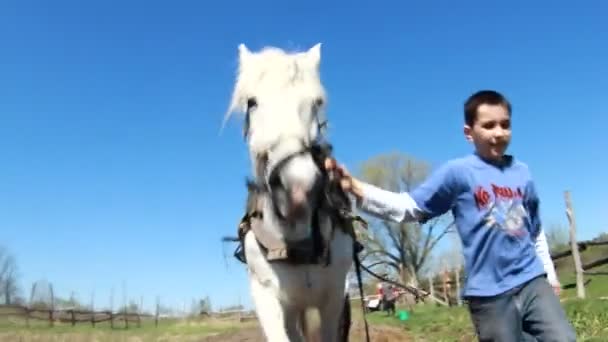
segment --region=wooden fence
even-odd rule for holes
[[[150,318],[155,317],[158,325],[158,316],[146,314],[105,311],[93,311],[74,309],[55,309],[29,308],[25,306],[17,305],[0,305],[0,317],[19,317],[25,319],[25,323],[29,328],[31,320],[47,321],[50,326],[54,326],[55,322],[70,323],[73,327],[78,323],[90,323],[94,328],[97,323],[106,322],[110,322],[111,328],[118,328],[118,324],[122,322],[123,327],[128,329],[130,323],[134,323],[136,327],[141,327],[141,322],[143,318]]]
[[[0,318],[5,317],[17,317],[23,319],[28,328],[32,320],[37,321],[46,321],[51,328],[58,322],[63,323],[68,323],[74,326],[79,323],[91,324],[94,328],[98,323],[109,322],[112,329],[127,329],[132,326],[141,327],[142,321],[146,319],[150,320],[154,319],[155,326],[158,327],[160,317],[158,307],[157,308],[156,314],[113,312],[109,310],[96,311],[77,309],[56,309],[52,310],[47,308],[32,308],[20,305],[0,305]],[[205,314],[201,314],[200,317],[204,317],[223,320],[236,320],[240,322],[245,322],[257,319],[252,311],[240,310],[216,312]]]

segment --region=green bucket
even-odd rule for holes
[[[398,319],[401,321],[407,321],[409,318],[409,313],[406,311],[400,310],[397,314]]]

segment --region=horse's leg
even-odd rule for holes
[[[300,316],[300,324],[302,331],[304,341],[309,342],[321,342],[320,329],[318,323],[317,325],[313,324],[311,327],[310,316],[305,309]]]
[[[316,340],[314,336],[315,332],[311,328],[309,323],[307,310],[302,310],[299,315],[299,318],[298,316],[301,331],[304,340],[308,342],[316,342]]]
[[[333,296],[329,296],[326,301],[319,309],[320,320],[321,342],[333,342],[338,341],[339,328],[344,307],[344,300],[345,296],[343,291],[335,291]]]
[[[289,342],[292,340],[288,337],[286,319],[288,316],[284,306],[279,299],[279,295],[277,273],[271,264],[269,264],[261,250],[252,231],[249,231],[245,237],[245,252],[249,269],[250,287],[251,294],[255,308],[257,318],[264,334],[268,342]]]
[[[306,321],[305,320],[306,311],[293,308],[287,308],[284,310],[285,314],[285,327],[290,342],[297,342],[306,341],[306,334],[302,320]]]
[[[331,242],[332,258],[330,266],[324,269],[327,289],[324,300],[319,307],[321,342],[334,342],[339,340],[340,336],[340,327],[343,318],[345,306],[347,283],[346,278],[349,270],[352,264],[353,248],[353,242],[351,237],[337,229]]]
[[[350,297],[348,294],[345,296],[343,310],[340,319],[338,339],[339,342],[349,342],[349,337],[351,322],[351,314]]]
[[[278,299],[275,292],[259,283],[256,279],[252,279],[251,284],[251,291],[256,310],[256,314],[267,341],[270,342],[291,342],[292,340],[288,335],[289,325],[287,321],[287,312]]]

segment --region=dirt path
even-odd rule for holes
[[[259,328],[247,328],[234,333],[225,334],[208,337],[202,339],[201,342],[218,342],[222,341],[227,342],[265,342],[264,338]],[[373,325],[375,326],[370,326],[370,340],[376,342],[413,341],[401,329],[394,327]],[[351,341],[364,341],[365,333],[363,326],[355,323],[351,330]]]
[[[236,332],[206,337],[201,340],[201,342],[235,342],[239,341],[248,342],[266,342],[259,328],[253,328],[248,328],[242,329]]]

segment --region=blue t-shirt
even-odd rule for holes
[[[527,165],[508,156],[505,165],[500,167],[487,162],[474,154],[462,158],[451,160],[442,166],[410,194],[421,210],[430,218],[451,211],[463,245],[466,279],[463,290],[463,296],[494,296],[511,289],[533,278],[545,273],[542,263],[537,256],[534,242],[540,230],[539,200]]]

